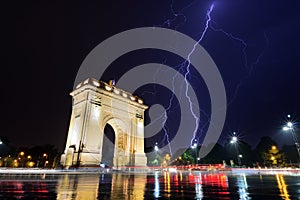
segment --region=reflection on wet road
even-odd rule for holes
[[[267,175],[247,174],[242,173],[238,174],[215,173],[193,172],[157,172],[149,174],[124,174],[120,173],[102,174],[32,174],[28,175],[24,174],[0,174],[0,199],[41,199],[45,198],[50,199],[66,200],[77,199],[91,200],[98,199],[196,199],[299,199],[300,195],[300,180],[299,175],[294,175],[272,174]]]

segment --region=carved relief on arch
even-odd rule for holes
[[[104,116],[102,122],[101,122],[103,126],[103,131],[104,129],[104,128],[109,121],[113,119],[113,116],[110,114],[106,112],[105,111]]]

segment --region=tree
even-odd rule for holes
[[[14,149],[15,148],[10,145],[10,142],[6,136],[0,136],[0,141],[1,139],[2,144],[0,144],[0,154],[1,158],[3,155],[4,157],[9,155]]]
[[[186,150],[181,157],[182,159],[183,164],[185,165],[194,164],[195,162],[195,151],[194,153],[193,149],[190,148]]]
[[[279,151],[277,147],[278,146],[272,145],[270,149],[264,152],[263,153],[263,158],[265,165],[270,166],[281,166],[285,164],[285,159],[284,154]]]
[[[242,165],[249,166],[253,167],[253,162],[254,158],[253,160],[254,155],[252,150],[250,144],[248,144],[248,143],[244,141],[240,141],[238,145],[239,150],[239,154],[243,156],[241,157],[242,163]]]
[[[160,166],[162,162],[162,158],[159,153],[159,152],[154,151],[146,154],[147,156],[148,165],[151,166]]]
[[[218,144],[215,144],[211,151],[205,157],[200,160],[201,163],[206,164],[216,164],[223,163],[223,159],[224,161],[226,158],[226,154],[224,150],[224,147],[217,143]],[[209,144],[212,145],[214,144]],[[201,147],[204,148],[206,147]]]
[[[171,157],[169,153],[165,153],[164,157],[163,158],[162,165],[165,167],[169,165]]]
[[[242,140],[239,140],[235,143],[233,143],[229,141],[225,144],[224,151],[226,154],[224,157],[228,164],[230,162],[228,161],[233,161],[233,163],[238,164],[238,163],[240,159],[240,164],[243,166],[253,166],[254,158],[253,149],[252,151],[251,145],[246,142]]]
[[[293,163],[297,163],[298,161],[298,155],[297,151],[295,147],[295,145],[284,145],[282,148],[282,152],[284,153],[286,157],[286,161],[291,164]]]
[[[36,163],[36,167],[55,168],[58,163],[57,160],[59,158],[59,154],[56,148],[52,145],[47,144],[47,145],[40,146],[36,146],[28,150],[27,156],[28,155],[32,156],[31,157],[31,161],[35,163]]]
[[[255,155],[254,159],[258,162],[263,165],[265,165],[269,162],[266,163],[265,153],[269,153],[268,152],[272,147],[273,146],[278,146],[276,142],[270,137],[268,136],[263,136],[265,137],[261,137],[260,141],[256,147],[254,151],[254,155]]]

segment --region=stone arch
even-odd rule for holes
[[[146,166],[147,161],[144,151],[144,127],[140,125],[144,123],[144,112],[148,107],[137,97],[127,92],[97,80],[90,78],[79,84],[71,94],[73,101],[72,112],[68,134],[65,150],[61,157],[61,165],[68,167],[73,165],[80,166],[99,166],[103,154],[102,150],[103,146],[104,129],[106,124],[109,124],[113,129],[115,133],[115,139],[113,165],[116,169],[127,165],[142,166]]]
[[[128,130],[128,126],[127,128],[125,121],[118,117],[114,117],[113,115],[109,114],[105,116],[104,116],[102,121],[103,127],[103,131],[106,124],[110,124],[114,129],[116,128],[115,132],[116,131],[120,131],[127,132]]]
[[[126,156],[125,151],[126,153],[127,141],[127,133],[128,127],[126,127],[125,123],[119,118],[114,118],[114,117],[110,115],[106,117],[105,117],[103,121],[103,127],[102,134],[103,132],[103,137],[106,137],[104,133],[105,126],[108,124],[113,128],[115,136],[115,141],[113,145],[114,151],[113,164],[113,168],[119,169],[118,168],[123,166],[128,165],[129,161]],[[103,152],[103,145],[102,143],[101,151],[103,156],[106,152]]]

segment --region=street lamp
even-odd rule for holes
[[[48,154],[47,153],[43,153],[42,157],[42,161],[44,161],[44,168],[45,168],[48,157]],[[38,163],[39,165],[39,160]]]
[[[238,138],[235,131],[234,133],[233,131],[233,135],[232,138],[230,142],[232,144],[234,144],[236,150],[236,154],[239,167],[240,165],[241,167],[241,160],[242,156],[243,155],[239,154],[237,143],[238,143]]]
[[[157,167],[159,165],[158,152],[159,148],[158,147],[158,143],[156,142],[154,147],[155,153],[155,160],[157,163]]]
[[[159,149],[157,145],[157,143],[156,141],[154,148],[155,151],[157,152]]]
[[[24,167],[24,160],[25,162],[24,158],[25,152],[23,152],[23,151],[19,153],[18,158],[20,161],[22,168]]]
[[[46,168],[46,167],[49,162],[47,159],[44,164],[44,168]]]
[[[299,161],[300,163],[300,147],[297,136],[294,129],[294,124],[290,121],[288,121],[286,125],[286,126],[283,127],[283,130],[286,131],[290,131],[290,133],[294,141],[294,143],[296,147],[298,153]],[[290,118],[290,115],[288,115],[288,118]]]
[[[233,144],[237,142],[238,140],[236,136],[234,136],[233,136],[231,141],[229,142]],[[235,131],[234,134],[235,135]]]
[[[196,144],[197,140],[195,138],[195,141],[191,147],[193,149],[195,149],[195,164],[198,164],[197,153],[197,142]]]

